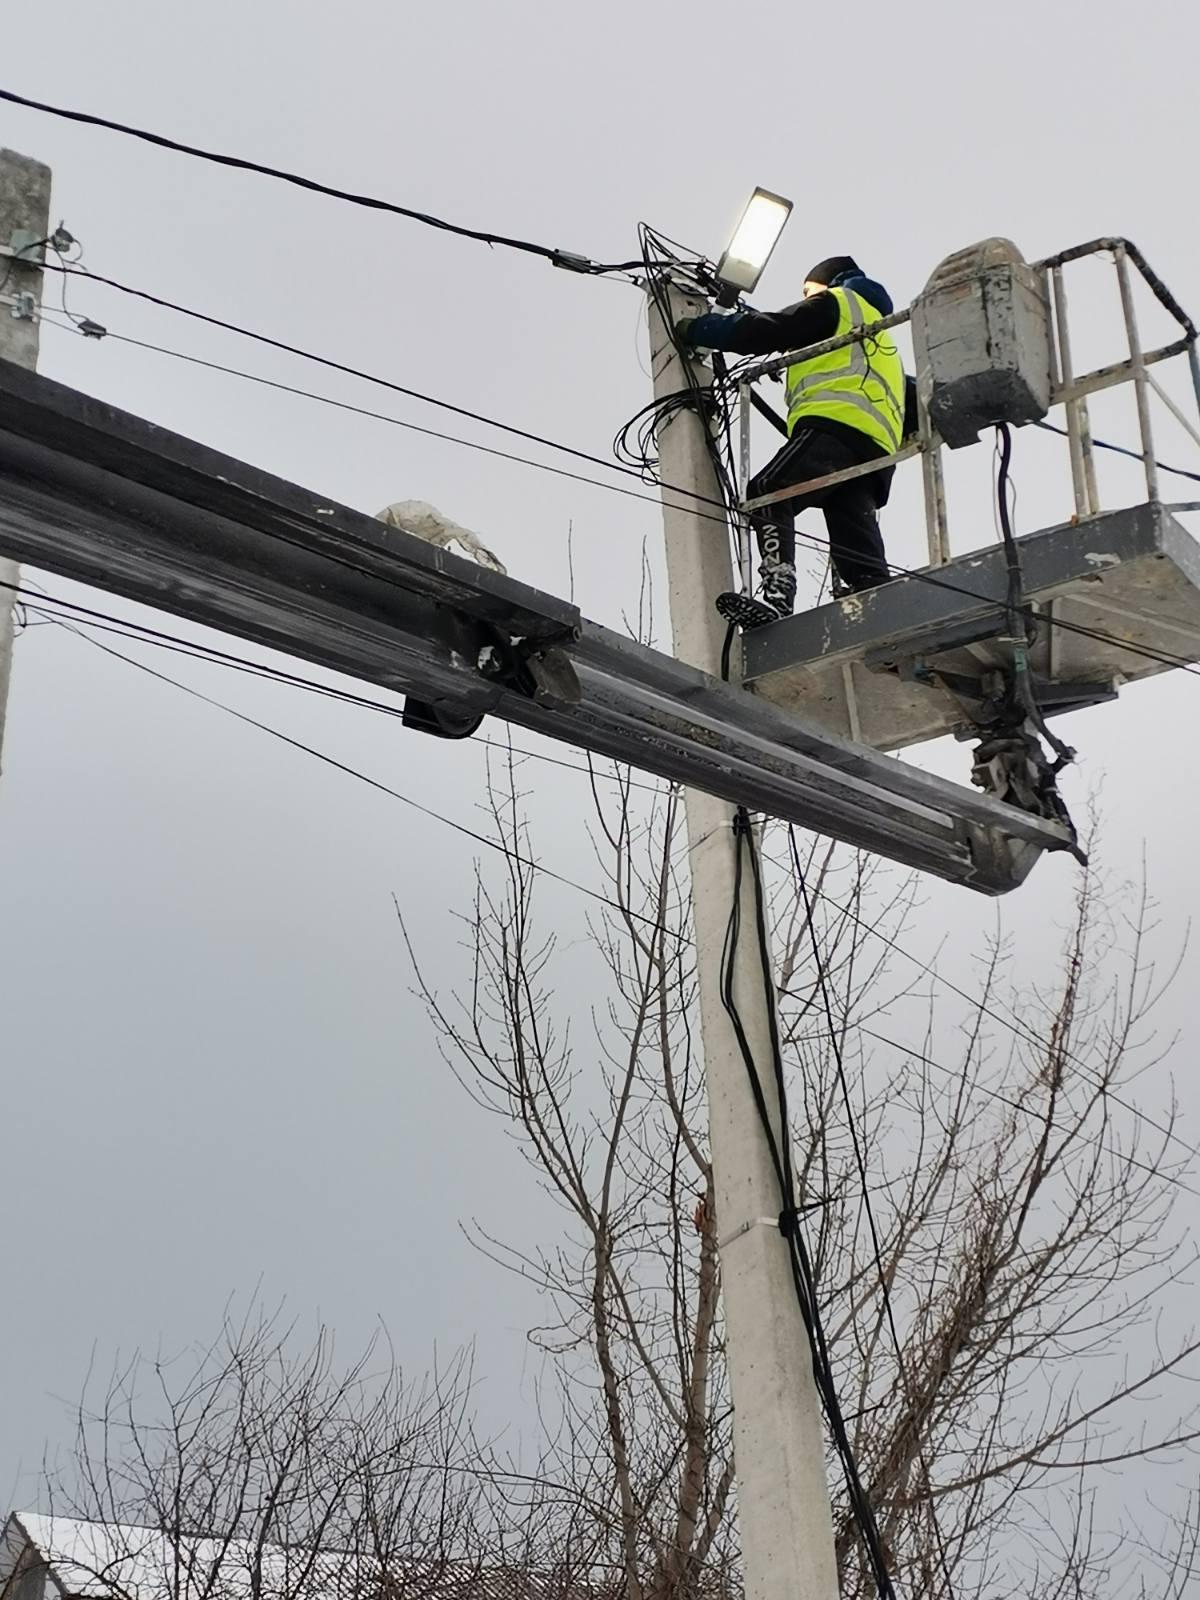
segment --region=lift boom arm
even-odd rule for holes
[[[1066,829],[852,743],[585,619],[575,607],[43,377],[0,361],[0,553],[455,712],[487,714],[698,788],[986,893],[1002,893],[1021,883],[1041,851],[1068,847]]]

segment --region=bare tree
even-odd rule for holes
[[[1196,1567],[1197,1497],[1169,1506],[1151,1533],[1110,1476],[1185,1460],[1200,1434],[1190,1389],[1197,1338],[1177,1321],[1171,1338],[1158,1316],[1193,1261],[1171,1211],[1187,1172],[1169,1108],[1150,1120],[1129,1107],[1123,1087],[1156,1056],[1148,1018],[1161,989],[1146,947],[1148,904],[1109,903],[1085,874],[1059,968],[1031,993],[1020,990],[1001,936],[987,944],[971,991],[941,984],[934,965],[910,956],[918,888],[845,853],[774,830],[766,838],[801,1205],[852,1443],[897,1578],[907,1596],[1179,1595]],[[608,900],[590,913],[585,947],[545,930],[517,762],[493,769],[490,806],[505,866],[479,873],[467,934],[469,973],[446,994],[409,954],[447,1058],[468,1092],[503,1121],[564,1217],[560,1236],[544,1247],[482,1234],[487,1252],[546,1291],[555,1315],[531,1336],[545,1353],[545,1453],[529,1476],[559,1488],[565,1524],[543,1523],[549,1554],[577,1551],[631,1600],[672,1600],[735,1589],[739,1581],[729,1399],[724,1369],[713,1192],[707,1152],[680,797],[661,788],[648,800],[624,773],[593,779],[594,841]],[[873,1585],[834,1462],[830,1463],[843,1594],[865,1597]]]
[[[64,1563],[117,1600],[373,1600],[460,1586],[495,1557],[495,1540],[482,1515],[487,1455],[473,1437],[469,1410],[470,1368],[465,1356],[414,1389],[406,1386],[384,1341],[376,1340],[345,1368],[338,1364],[332,1337],[322,1328],[310,1346],[299,1347],[294,1326],[254,1305],[242,1319],[227,1316],[215,1342],[172,1359],[141,1356],[115,1368],[102,1386],[90,1381],[78,1408],[74,1447],[67,1460],[46,1473],[44,1530],[48,1564]]]

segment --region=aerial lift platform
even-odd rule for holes
[[[1199,416],[1200,377],[1194,324],[1129,240],[1101,239],[1029,266],[1009,241],[993,239],[944,261],[914,305],[877,326],[912,325],[920,416],[919,434],[888,460],[922,459],[929,565],[880,586],[747,632],[743,639],[743,682],[771,704],[876,750],[897,751],[938,737],[985,738],[1012,675],[1014,652],[1010,555],[1000,543],[952,556],[940,451],[974,444],[985,426],[1039,424],[1055,406],[1064,409],[1075,508],[1070,520],[1014,539],[1012,551],[1020,571],[1023,648],[1039,720],[1113,699],[1123,685],[1200,659],[1200,548],[1176,512],[1200,509],[1195,502],[1163,504],[1151,420],[1151,398],[1167,407],[1197,446],[1200,431],[1151,371],[1161,363],[1184,356]],[[1115,268],[1128,350],[1123,360],[1080,376],[1073,375],[1064,266],[1095,255],[1111,259]],[[1135,388],[1146,499],[1124,508],[1101,509],[1086,397],[1123,383]],[[1130,271],[1135,268],[1180,329],[1179,338],[1155,350],[1142,350]],[[745,482],[753,384],[784,369],[785,357],[748,365],[738,375]],[[862,473],[853,468],[743,504],[745,510]],[[743,582],[750,588],[748,541],[743,537]],[[826,343],[832,349],[850,342],[852,335]]]

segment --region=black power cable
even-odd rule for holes
[[[821,1318],[815,1276],[799,1225],[805,1207],[799,1204],[792,1161],[787,1086],[777,1020],[761,871],[748,812],[739,807],[734,817],[735,863],[733,895],[723,948],[720,984],[722,1005],[729,1018],[747,1072],[750,1088],[779,1186],[781,1203],[778,1225],[787,1248],[793,1284],[809,1342],[815,1383],[841,1465],[853,1517],[859,1531],[881,1600],[896,1600],[887,1558],[871,1504],[861,1480],[838,1395],[831,1357]],[[736,957],[741,935],[741,907],[747,857],[753,882],[756,936],[769,1026],[773,1078],[779,1112],[779,1133],[777,1138],[753,1049],[738,1008],[734,988]]]
[[[70,617],[83,617],[90,628],[135,642],[145,643],[183,657],[227,668],[238,673],[293,687],[314,695],[401,720],[404,714],[402,707],[385,704],[361,694],[317,682],[304,676],[157,629],[24,586],[0,582],[0,589],[11,590],[18,604],[47,621],[61,622],[65,619],[46,606],[67,612]],[[523,759],[529,759],[587,776],[590,780],[607,779],[625,787],[661,794],[662,786],[599,772],[593,765],[586,766],[504,741],[494,740],[476,733],[471,742]]]
[[[894,1312],[887,1273],[883,1263],[881,1238],[874,1213],[865,1155],[860,1138],[846,1074],[841,1040],[834,1015],[825,962],[816,933],[813,904],[799,852],[794,825],[788,824],[788,834],[794,879],[801,895],[806,930],[808,934],[840,1092],[850,1133],[870,1235],[875,1266],[900,1377],[910,1405],[914,1400]],[[946,1544],[932,1494],[932,1477],[924,1447],[918,1443],[918,1459],[924,1476],[930,1516],[947,1595],[954,1594]]]
[[[193,157],[230,169],[259,174],[299,188],[360,207],[406,218],[437,230],[493,246],[502,247],[544,258],[556,266],[589,275],[629,271],[640,265],[638,261],[602,264],[572,252],[455,223],[443,218],[373,196],[349,191],[306,176],[244,158],[218,153],[95,114],[57,106],[0,88],[0,100],[86,126],[101,128],[133,138],[168,151]]]
[[[1015,679],[1020,702],[1039,731],[1055,751],[1058,761],[1056,769],[1073,761],[1076,753],[1050,731],[1036,702],[1029,679],[1028,660],[1028,632],[1023,620],[1029,614],[1025,601],[1020,555],[1012,525],[1010,504],[1011,466],[1013,449],[1011,431],[1007,424],[1000,424],[997,429],[999,440],[999,463],[997,477],[998,511],[1008,577],[1006,604],[1014,654]]]
[[[65,609],[73,615],[82,615],[86,620],[85,625],[79,625],[59,615],[41,612],[41,620],[53,622],[118,659],[236,716],[241,714],[223,703],[197,694],[193,689],[113,649],[104,646],[86,630],[92,628],[114,632],[139,642],[206,660],[213,664],[258,675],[340,699],[369,709],[390,712],[389,708],[366,698],[328,689],[297,676],[253,664],[230,654],[207,647],[188,648],[188,641],[115,616],[22,586],[0,584],[11,591],[25,603],[36,602],[38,606],[52,605]],[[947,978],[935,968],[923,962],[904,945],[883,933],[877,924],[868,923],[849,906],[837,901],[825,891],[819,889],[812,892],[841,916],[849,919],[867,934],[874,937],[915,965],[923,972],[1014,1035],[1017,1039],[1027,1043],[1041,1043],[1027,1025],[986,1005]],[[614,901],[529,859],[517,857],[521,864],[593,898],[648,926],[653,932],[664,932],[685,943],[691,942],[686,935],[678,934]],[[1193,1159],[1200,1159],[1200,1148],[1190,1145],[1171,1129],[1117,1093],[1107,1090],[1107,1097],[1140,1122],[1144,1123],[1171,1143],[1177,1144]],[[504,847],[475,834],[441,814],[418,808],[455,831],[460,831],[506,853]],[[494,747],[508,754],[527,756],[548,762],[555,759],[540,753],[493,741]],[[355,769],[341,768],[350,774],[392,795],[407,805],[416,805],[408,797],[389,790]],[[1081,1058],[1068,1052],[1066,1058],[1098,1084],[1098,1080]],[[921,1057],[939,1070],[952,1075],[956,1071],[928,1057]],[[1177,1178],[1168,1178],[1169,1182],[1195,1195],[1200,1193]],[[1010,1101],[992,1091],[982,1091],[1002,1104],[1011,1105]],[[898,1048],[907,1048],[884,1036],[871,1034],[882,1042]],[[726,651],[731,644],[734,630],[731,626],[726,637]],[[321,751],[311,750],[311,754],[324,761],[326,757]],[[265,726],[264,731],[275,734],[276,730]],[[309,750],[307,746],[297,745],[303,750]]]
[[[634,477],[640,476],[634,469],[411,388],[369,372],[209,314],[128,285],[78,265],[47,264],[45,269],[71,277],[81,277],[209,326],[215,327],[343,374],[433,406],[450,413],[588,462],[604,469]],[[681,490],[689,498],[701,500],[707,498]]]
[[[1106,450],[1144,463],[1146,453],[1094,437],[1090,440],[1094,447]],[[1195,482],[1200,482],[1200,473],[1172,466],[1157,460],[1158,470]],[[1036,427],[1065,438],[1071,437],[1068,430],[1043,419],[1035,422]]]
[[[1128,1167],[1196,1199],[1200,1199],[1200,1188],[1188,1183],[1173,1173],[1129,1154],[1118,1146],[1097,1139],[1095,1146],[1097,1150],[1114,1157]],[[916,1047],[859,1023],[857,1030],[860,1034],[914,1059],[944,1076],[962,1082],[962,1066],[950,1067]],[[1038,1112],[1023,1102],[994,1089],[975,1083],[971,1092],[993,1101],[1041,1125]],[[1003,1023],[1005,1019],[983,1007],[980,1014]],[[1110,1093],[1106,1096],[1122,1105],[1118,1098]],[[1134,1108],[1135,1119],[1145,1116]],[[1175,1134],[1170,1136],[1189,1149]],[[875,1186],[872,1192],[881,1192],[881,1186]]]
[[[681,940],[686,938],[655,919],[644,915],[598,891],[591,889],[494,839],[452,819],[323,751],[182,682],[90,635],[85,628],[60,617],[53,620],[104,653],[258,730],[391,798],[520,865],[577,891],[619,913],[622,917],[644,924],[654,933]]]
[[[681,344],[676,334],[670,295],[671,280],[683,274],[696,279],[702,288],[707,280],[707,263],[682,259],[662,236],[643,223],[638,231],[643,251],[646,285],[661,322],[678,358],[686,388],[644,406],[618,434],[613,451],[620,458],[639,461],[644,481],[657,482],[664,492],[677,492],[674,486],[662,481],[654,451],[655,435],[682,408],[697,413],[718,489],[718,498],[698,497],[703,503],[721,506],[723,516],[712,519],[725,522],[735,569],[740,579],[736,532],[742,520],[736,463],[732,438],[732,382],[722,356],[714,355],[712,385],[701,384],[694,371],[695,352]]]
[[[661,507],[663,503],[661,496],[606,482],[587,475],[422,425],[311,390],[148,341],[121,334],[85,318],[72,321],[72,328],[50,320],[47,325],[63,331],[71,331],[91,339],[108,338],[122,344],[170,357],[200,368],[221,373],[283,393],[308,400],[493,457]],[[611,469],[612,463],[604,461],[603,466]]]
[[[1019,781],[1031,791],[1028,802],[1022,802],[1018,793],[1012,796],[1019,803],[1028,803],[1067,828],[1070,840],[1068,848],[1077,861],[1086,866],[1086,856],[1079,845],[1076,829],[1057,790],[1057,778],[1062,769],[1076,759],[1076,752],[1052,732],[1037,701],[1030,672],[1029,652],[1033,631],[1025,601],[1021,560],[1013,527],[1010,503],[1012,444],[1011,430],[1004,422],[997,427],[998,456],[997,493],[999,520],[1008,578],[1006,599],[1007,637],[1000,640],[1010,651],[1011,676],[1006,674],[1005,703],[999,719],[977,724],[983,741],[976,751],[977,766],[985,772],[993,758],[1005,763],[1002,787],[996,787],[973,772],[973,781],[984,783],[1002,797],[1008,797],[1007,786],[1023,768],[1026,776]],[[1050,763],[1038,743],[1039,734],[1056,754]]]

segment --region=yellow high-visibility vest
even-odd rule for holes
[[[862,431],[889,453],[899,451],[903,434],[905,381],[901,356],[887,331],[790,366],[786,375],[787,420],[789,436],[811,416],[830,419]],[[842,288],[831,289],[840,309],[836,336],[882,320],[880,312],[860,295]]]

